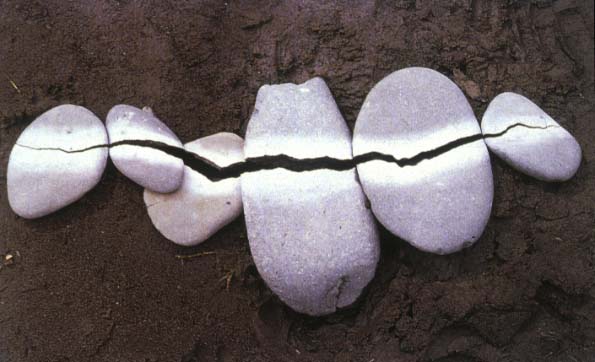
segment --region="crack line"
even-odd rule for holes
[[[376,152],[370,152],[355,156],[350,159],[336,159],[328,156],[303,159],[295,158],[285,154],[271,155],[249,158],[242,162],[231,164],[225,167],[220,167],[213,162],[190,151],[161,142],[146,140],[127,140],[119,141],[109,144],[96,145],[76,150],[68,150],[60,148],[38,148],[16,143],[18,146],[35,150],[41,150],[58,151],[66,153],[80,153],[95,149],[116,147],[126,145],[152,148],[183,160],[184,164],[212,181],[217,181],[229,178],[236,178],[245,173],[281,168],[291,171],[300,172],[324,169],[343,171],[354,168],[359,164],[377,160],[396,164],[400,167],[414,166],[425,160],[434,158],[456,148],[481,140],[500,137],[512,129],[518,127],[544,130],[550,128],[556,128],[561,127],[556,125],[538,126],[533,126],[520,123],[516,123],[509,126],[501,132],[484,134],[479,133],[454,140],[430,150],[423,151],[411,157],[397,158],[392,155]]]

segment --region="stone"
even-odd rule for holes
[[[31,219],[45,216],[78,200],[99,182],[106,166],[108,154],[108,138],[105,127],[99,118],[86,108],[74,105],[61,105],[47,111],[35,119],[20,135],[10,154],[7,170],[7,190],[9,203],[14,212],[24,218]]]
[[[480,138],[475,141],[459,146],[413,165],[400,166],[394,163],[377,160],[358,164],[357,169],[365,193],[370,201],[372,210],[377,219],[391,232],[421,250],[438,254],[448,254],[473,244],[481,235],[489,219],[493,196],[493,181],[489,155],[485,143]],[[467,100],[459,88],[445,76],[431,69],[414,67],[400,70],[391,74],[376,84],[367,96],[355,124],[353,142],[354,156],[375,152],[393,156],[398,159],[411,157],[468,136],[481,136],[479,125]]]
[[[131,145],[119,145],[110,147],[110,156],[117,169],[134,182],[153,191],[161,193],[167,193],[175,191],[181,186],[184,173],[184,164],[182,160],[157,149],[147,147]],[[127,105],[116,105],[108,113],[106,123],[110,143],[114,143],[129,140],[146,140],[159,142],[176,147],[183,148],[182,144],[176,135],[161,121],[154,115],[150,108],[140,109]]]
[[[482,132],[486,137],[485,142],[490,150],[512,167],[521,172],[541,180],[550,182],[565,181],[573,177],[580,165],[582,155],[580,146],[574,137],[534,103],[522,95],[507,92],[499,95],[491,101],[482,119]],[[509,129],[503,134],[496,137],[489,137],[489,134],[499,134],[515,124],[523,124]]]
[[[239,178],[229,178],[214,182],[185,165],[183,181],[181,187],[173,193],[161,194],[145,188],[144,199],[151,221],[164,237],[179,245],[190,246],[202,243],[223,227],[238,217],[242,211],[242,202]],[[243,153],[244,141],[238,136],[231,133],[219,133],[185,144],[185,149],[207,159],[221,168],[244,160]]]
[[[373,215],[366,207],[365,197],[357,180],[355,169],[340,171],[326,169],[298,172],[279,168],[242,174],[241,179],[242,194],[248,238],[254,262],[261,276],[274,293],[285,303],[296,311],[314,316],[332,313],[337,309],[352,304],[373,277],[379,256],[379,240]],[[261,86],[259,90],[254,111],[247,127],[245,142],[245,158],[284,154],[299,159],[327,156],[342,159],[352,159],[350,133],[325,82],[318,77],[299,85],[287,84]]]

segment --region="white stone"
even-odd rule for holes
[[[377,160],[359,164],[357,168],[364,190],[370,201],[373,213],[388,230],[421,250],[439,254],[452,253],[472,244],[480,237],[489,218],[493,195],[493,183],[489,154],[483,141],[479,139],[412,166],[401,167],[396,164]],[[378,152],[400,158],[411,157],[421,152],[428,151],[466,136],[479,135],[481,131],[471,108],[463,93],[453,82],[438,72],[424,68],[407,68],[393,73],[382,80],[370,91],[358,116],[354,130],[353,147],[354,155]]]
[[[41,217],[60,209],[78,200],[98,183],[106,166],[108,151],[108,137],[102,121],[86,108],[74,105],[60,105],[42,114],[22,132],[11,152],[7,169],[7,183],[8,199],[11,207],[16,214],[29,219]],[[69,153],[69,151],[82,150],[94,146],[99,147],[81,152]]]
[[[129,145],[119,145],[110,148],[110,156],[117,169],[133,181],[142,186],[156,192],[165,193],[172,192],[178,189],[182,183],[184,172],[184,165],[183,161],[160,150],[148,147]],[[183,148],[182,144],[178,138],[164,123],[154,116],[150,108],[143,110],[127,105],[117,105],[112,108],[108,114],[106,122],[110,143],[114,143],[127,140],[146,140],[159,142],[176,147]]]
[[[180,188],[175,192],[166,194],[156,193],[147,189],[144,192],[144,199],[151,221],[163,236],[177,244],[187,246],[196,245],[206,240],[223,227],[238,217],[242,211],[242,202],[239,178],[231,178],[213,182],[201,174],[185,166],[183,182]],[[243,140],[237,135],[230,133],[220,133],[185,144],[185,149],[211,161],[220,167],[243,161]]]
[[[571,178],[577,171],[581,162],[581,149],[575,138],[533,102],[521,95],[509,92],[498,95],[491,101],[482,119],[482,132],[489,136],[485,140],[490,150],[511,166],[521,172],[544,181],[565,181]],[[497,134],[503,132],[509,127],[519,123],[530,127],[516,126],[511,128],[499,137],[489,137],[490,134]]]
[[[272,291],[294,310],[311,315],[324,315],[353,303],[374,275],[379,255],[379,240],[373,216],[365,205],[365,199],[354,169],[346,171],[320,170],[301,172],[276,169],[242,174],[241,181],[247,232],[253,258],[260,274]],[[285,84],[261,87],[258,93],[254,111],[246,131],[245,150],[247,158],[283,154],[302,159],[326,156],[343,159],[351,159],[351,140],[350,133],[325,82],[318,77],[299,85]]]

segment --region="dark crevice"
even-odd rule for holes
[[[249,158],[242,162],[235,163],[225,167],[220,167],[207,159],[182,148],[155,141],[145,140],[125,140],[112,143],[108,145],[97,145],[77,150],[69,150],[58,148],[39,148],[18,144],[22,147],[38,150],[51,150],[69,153],[79,153],[101,148],[122,146],[127,145],[153,148],[183,160],[184,164],[212,181],[238,177],[245,173],[281,168],[292,171],[299,172],[318,170],[324,169],[342,171],[351,169],[359,164],[374,161],[382,161],[396,164],[401,167],[414,166],[423,161],[434,158],[456,148],[481,140],[499,137],[516,127],[522,127],[532,129],[546,129],[558,126],[546,126],[542,127],[526,125],[521,123],[516,123],[509,126],[501,132],[488,134],[475,134],[457,139],[430,150],[421,152],[411,157],[397,158],[391,155],[377,152],[371,152],[355,156],[351,159],[338,159],[326,156],[314,158],[300,159],[283,154],[271,155]]]

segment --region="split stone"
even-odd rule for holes
[[[485,140],[490,150],[512,167],[523,173],[544,181],[565,181],[573,177],[581,163],[581,149],[576,139],[538,106],[522,95],[507,92],[499,95],[491,101],[482,119],[482,132],[488,136]],[[507,131],[498,137],[489,137],[490,134],[496,134]]]
[[[480,237],[489,219],[493,196],[493,182],[489,156],[485,143],[479,139],[413,165],[401,167],[397,164],[378,160],[359,164],[357,168],[363,188],[371,203],[373,213],[388,230],[421,250],[439,254],[452,253],[472,244]],[[459,88],[445,76],[433,70],[425,68],[407,68],[393,73],[382,80],[370,91],[358,116],[354,130],[353,147],[354,155],[378,152],[393,156],[398,159],[411,157],[468,136],[481,135],[479,125],[467,100]]]
[[[238,217],[242,211],[242,203],[239,178],[231,178],[214,182],[185,165],[183,183],[176,192],[164,194],[145,189],[144,194],[144,199],[151,221],[163,236],[177,244],[187,246],[196,245],[206,240],[223,227]],[[244,160],[243,153],[244,142],[240,137],[231,133],[218,133],[186,144],[185,149],[198,155],[214,163],[221,168]]]
[[[100,180],[106,165],[108,153],[108,138],[105,127],[99,118],[86,108],[74,105],[62,105],[51,109],[38,117],[22,132],[11,152],[7,169],[7,187],[9,204],[15,213],[25,218],[30,219],[41,217],[60,209],[76,201],[95,186]],[[97,146],[88,150],[84,149]]]
[[[182,183],[184,172],[184,165],[183,161],[160,150],[154,148],[131,145],[119,145],[110,147],[110,156],[117,169],[133,181],[142,186],[156,192],[165,193],[172,192],[178,189]],[[114,143],[128,140],[144,140],[160,142],[175,147],[183,148],[182,144],[178,138],[164,123],[154,116],[150,109],[143,110],[127,105],[117,105],[112,108],[108,114],[106,124],[110,142]]]
[[[288,305],[296,311],[312,315],[324,315],[353,303],[374,275],[379,255],[379,240],[372,213],[366,208],[365,197],[358,182],[355,170],[337,171],[326,169],[301,172],[295,172],[284,169],[274,169],[242,174],[241,180],[246,226],[252,254],[258,271],[269,287]],[[318,77],[301,84],[265,85],[259,89],[253,114],[246,131],[245,152],[247,158],[282,154],[301,159],[327,156],[342,159],[352,159],[350,133],[325,82]]]

